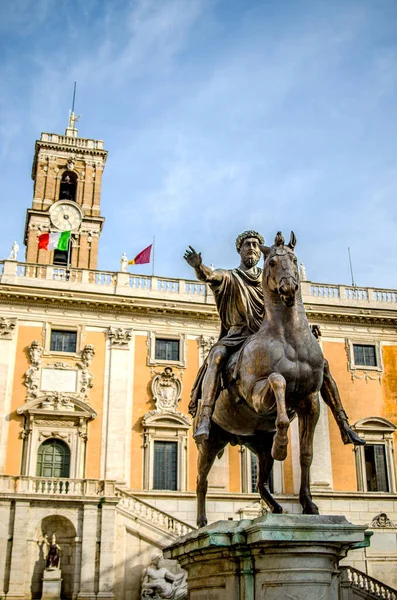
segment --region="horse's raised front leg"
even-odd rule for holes
[[[274,464],[274,460],[271,454],[272,438],[271,434],[262,433],[249,441],[251,442],[246,444],[256,455],[258,459],[258,470],[257,489],[261,497],[271,509],[273,513],[282,513],[283,511],[282,507],[273,497],[268,487],[268,482],[270,474]]]
[[[318,506],[312,500],[310,488],[310,468],[313,458],[313,444],[315,427],[319,418],[319,400],[318,393],[314,393],[307,397],[300,405],[298,410],[299,424],[300,450],[301,480],[301,484],[299,498],[303,510],[303,514],[319,514]]]
[[[273,439],[273,444],[271,454],[275,460],[283,461],[287,456],[288,435],[289,421],[286,408],[285,399],[286,382],[283,376],[278,373],[273,373],[265,380],[261,380],[256,383],[251,397],[254,409],[260,414],[266,414],[272,407],[274,397],[276,401],[277,415],[275,423],[276,427],[276,432]]]
[[[206,496],[208,485],[207,479],[216,457],[223,449],[227,445],[228,441],[223,438],[223,436],[219,435],[220,429],[213,424],[212,425],[208,439],[197,444],[198,450],[198,456],[197,471],[198,471],[196,488],[197,498],[197,524],[199,528],[207,525],[206,508]]]

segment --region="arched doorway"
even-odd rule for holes
[[[36,472],[36,476],[43,477],[47,477],[68,478],[70,475],[70,449],[66,443],[56,438],[50,438],[42,443],[39,448],[38,452]]]
[[[31,596],[32,600],[39,600],[42,595],[42,583],[43,573],[45,566],[45,546],[42,542],[45,535],[50,540],[55,533],[57,543],[60,547],[60,567],[62,575],[61,599],[66,600],[70,600],[75,597],[78,590],[76,588],[76,571],[79,567],[76,564],[76,529],[72,522],[67,518],[58,514],[54,514],[43,518],[37,527],[31,543]]]

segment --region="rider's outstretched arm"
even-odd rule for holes
[[[202,262],[201,253],[197,253],[190,245],[184,255],[185,260],[187,261],[190,266],[194,268],[197,278],[201,281],[208,283],[218,283],[222,281],[223,275],[222,271],[214,270],[206,266]]]

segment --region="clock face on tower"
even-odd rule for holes
[[[80,226],[82,219],[80,211],[76,206],[69,202],[58,202],[50,208],[50,216],[52,224],[60,231],[68,231],[66,230],[76,231]]]

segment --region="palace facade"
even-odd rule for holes
[[[0,596],[11,600],[40,598],[44,560],[44,536],[55,534],[61,548],[62,596],[68,599],[140,599],[140,578],[152,554],[195,526],[195,487],[197,450],[191,436],[191,420],[188,414],[189,394],[198,369],[218,335],[219,323],[213,297],[206,285],[196,281],[97,270],[98,246],[104,219],[101,213],[101,182],[107,154],[102,141],[79,137],[72,118],[64,135],[43,133],[36,143],[32,171],[34,192],[25,227],[26,262],[10,259],[1,262],[0,297]],[[344,562],[390,586],[397,587],[397,502],[395,449],[397,417],[397,291],[301,281],[302,292],[309,321],[321,325],[321,342],[353,428],[367,441],[364,447],[343,446],[335,421],[323,402],[315,439],[315,456],[311,474],[313,497],[323,514],[344,515],[355,524],[367,523],[374,533],[370,548],[352,551]],[[264,510],[255,491],[256,459],[247,449],[229,446],[214,466],[209,479],[208,520],[254,518]],[[301,512],[297,497],[300,477],[297,422],[291,422],[288,459],[274,466],[270,486],[287,512]],[[70,249],[49,251],[37,248],[40,233],[72,230]]]

